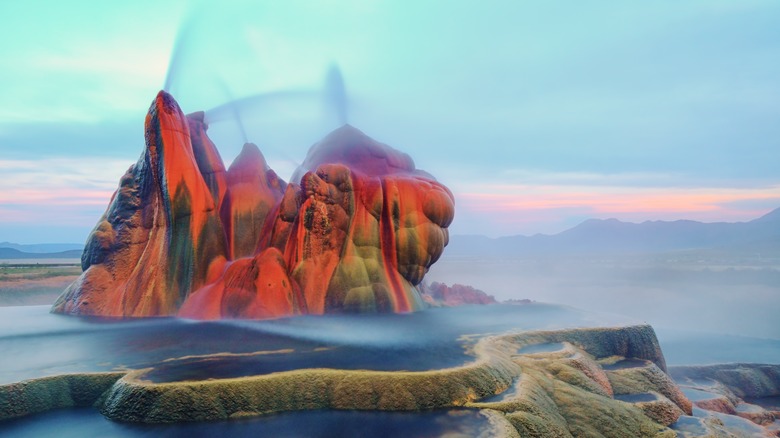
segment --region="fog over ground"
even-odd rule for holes
[[[780,312],[780,271],[777,264],[762,266],[720,266],[674,260],[670,256],[662,257],[644,256],[628,257],[588,256],[521,258],[517,259],[448,257],[444,256],[430,271],[427,280],[471,285],[493,295],[499,300],[524,299],[545,302],[563,303],[586,310],[627,315],[647,322],[658,328],[695,331],[780,339],[780,327],[777,317]]]

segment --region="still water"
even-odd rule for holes
[[[110,421],[93,409],[77,409],[56,411],[15,420],[0,424],[1,435],[25,438],[34,438],[50,436],[65,438],[102,437],[132,438],[139,437],[181,437],[185,438],[214,437],[255,437],[259,436],[282,437],[402,437],[408,438],[425,437],[489,437],[491,424],[478,410],[442,410],[418,413],[391,412],[325,411],[306,411],[222,422],[157,425],[124,424]]]

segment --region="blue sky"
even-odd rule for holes
[[[0,101],[0,242],[82,242],[104,209],[121,175],[143,149],[143,120],[148,105],[166,81],[185,112],[209,110],[235,98],[255,96],[239,108],[250,141],[257,143],[277,173],[287,178],[312,144],[337,125],[322,96],[327,69],[334,61],[341,69],[347,90],[349,122],[371,136],[404,151],[453,190],[456,196],[456,219],[451,232],[496,235],[555,233],[593,216],[631,221],[685,219],[739,221],[753,218],[780,206],[780,4],[775,0],[615,2],[517,1],[394,1],[178,2],[88,2],[8,1],[1,4]],[[228,165],[244,143],[236,122],[227,117],[212,121],[210,132]]]

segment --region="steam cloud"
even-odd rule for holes
[[[339,126],[347,124],[348,120],[348,112],[346,92],[344,81],[340,68],[335,62],[329,68],[326,75],[325,88],[325,93],[326,107],[336,115]]]

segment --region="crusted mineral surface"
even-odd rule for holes
[[[243,415],[305,409],[416,410],[460,406],[492,410],[512,424],[524,437],[535,425],[547,431],[558,430],[564,436],[579,436],[593,430],[611,430],[603,436],[654,436],[666,433],[665,426],[645,414],[642,408],[613,398],[613,392],[605,372],[588,349],[601,337],[611,340],[597,349],[610,356],[626,352],[626,348],[650,339],[655,345],[638,359],[664,364],[650,326],[634,326],[621,328],[587,329],[524,333],[481,338],[473,347],[474,361],[459,367],[419,372],[386,372],[363,370],[306,369],[240,378],[154,383],[144,378],[146,370],[134,371],[119,380],[107,393],[101,410],[107,417],[121,421],[164,422],[226,419],[239,414]],[[518,352],[523,346],[552,341],[565,343],[565,348],[557,352],[526,355]],[[603,414],[595,419],[588,416],[595,404],[603,405]],[[615,410],[621,415],[609,416],[609,410]],[[505,400],[493,401],[495,396],[503,396]]]
[[[54,409],[93,405],[110,419],[126,422],[164,423],[194,421],[230,420],[287,411],[322,409],[413,411],[456,407],[476,409],[489,418],[494,436],[565,437],[590,436],[617,437],[771,436],[773,412],[754,405],[741,402],[735,394],[775,397],[777,390],[765,380],[776,372],[774,366],[756,365],[675,368],[674,373],[685,385],[682,392],[664,371],[665,363],[651,326],[533,331],[481,337],[470,347],[474,360],[461,366],[427,371],[382,371],[311,368],[232,378],[187,379],[157,383],[148,378],[150,368],[118,373],[73,374],[40,378],[0,386],[0,420]],[[694,386],[738,403],[736,415],[693,407],[684,391]],[[724,383],[714,380],[713,375],[724,375]]]

